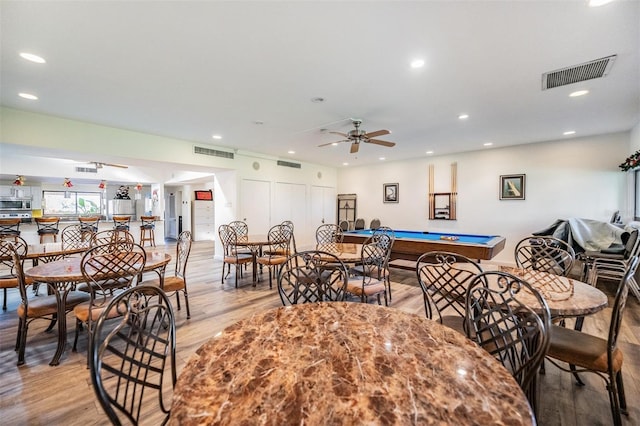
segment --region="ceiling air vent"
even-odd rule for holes
[[[234,159],[234,153],[225,151],[223,151],[207,148],[196,146],[194,146],[194,153],[197,154],[213,156],[231,159]]]
[[[294,168],[301,169],[301,164],[297,163],[290,162],[286,161],[278,160],[277,163],[278,166],[281,166]]]
[[[612,55],[607,57],[591,61],[581,64],[560,69],[548,72],[542,75],[542,90],[544,90],[571,84],[592,79],[604,77],[608,74],[617,56],[618,55]]]
[[[83,173],[97,173],[97,168],[76,167],[75,167],[76,172]]]

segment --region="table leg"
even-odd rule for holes
[[[66,300],[69,290],[65,289],[61,294],[59,291],[58,306],[58,343],[57,348],[52,360],[49,365],[52,366],[56,366],[59,364],[59,360],[61,356],[64,351],[66,344]]]

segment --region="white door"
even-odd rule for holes
[[[311,186],[311,206],[310,217],[311,219],[308,227],[309,237],[311,240],[315,242],[315,231],[320,224],[329,223],[336,224],[336,189],[331,187]]]
[[[270,181],[263,181],[243,179],[241,183],[241,190],[240,199],[241,205],[239,211],[242,213],[238,219],[246,222],[249,229],[249,234],[267,234],[271,225],[271,206]]]
[[[165,197],[165,238],[177,239],[178,234],[177,231],[177,222],[175,200],[175,196],[172,192]]]

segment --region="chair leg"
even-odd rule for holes
[[[181,310],[180,302],[179,291],[176,291],[175,293],[177,301],[177,310]]]
[[[190,311],[188,298],[188,294],[185,286],[185,288],[183,291],[185,302],[186,309],[187,313],[187,319],[190,319]]]
[[[3,288],[4,298],[2,310],[5,311],[7,310],[7,288]]]
[[[621,426],[622,422],[618,397],[618,392],[616,384],[618,378],[610,376],[607,384],[607,388],[609,396],[611,408],[614,424],[616,426]]]
[[[620,369],[616,375],[615,379],[616,379],[620,411],[624,415],[628,416],[627,406],[626,402],[622,373]]]
[[[72,349],[73,352],[77,352],[77,345],[80,329],[81,331],[82,326],[82,322],[81,322],[78,320],[76,320],[75,334],[74,341]]]
[[[28,322],[25,318],[21,321],[23,322],[19,339],[20,339],[18,351],[18,360],[17,365],[23,365],[25,362],[25,353],[26,341],[28,326]]]
[[[15,351],[17,352],[19,350],[20,344],[20,340],[23,323],[23,319],[21,318],[19,318],[18,329],[16,337]]]
[[[576,385],[581,386],[581,387],[586,385],[585,384],[581,379],[576,370],[575,365],[571,364],[569,364],[569,365],[571,372],[575,378],[576,380]]]

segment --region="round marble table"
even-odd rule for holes
[[[225,329],[200,347],[184,368],[176,384],[169,423],[175,425],[228,424],[307,424],[311,425],[330,424],[489,424],[532,425],[534,421],[529,405],[523,393],[508,371],[485,351],[458,333],[424,317],[381,306],[344,302],[328,302],[284,307],[257,313]]]

